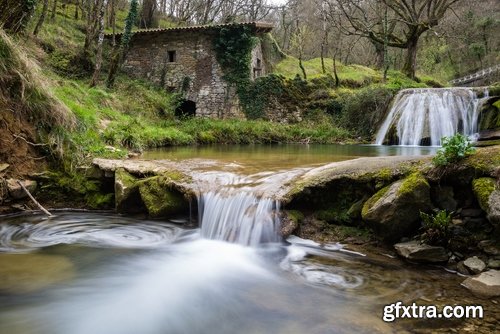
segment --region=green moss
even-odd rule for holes
[[[488,203],[490,195],[495,189],[495,179],[487,177],[484,177],[473,180],[472,185],[473,191],[477,199],[480,206],[484,211],[488,211],[489,207]]]
[[[383,187],[390,182],[393,178],[393,173],[392,169],[388,168],[384,168],[377,172],[374,177],[376,184],[375,183],[376,189],[379,189]]]
[[[284,210],[285,215],[286,213],[287,218],[291,219],[294,223],[298,224],[302,221],[304,220],[304,215],[301,211],[295,210]]]
[[[315,216],[317,219],[329,222],[341,223],[346,223],[350,221],[350,217],[347,211],[341,207],[337,207],[326,210],[320,210],[315,212]]]
[[[162,176],[155,176],[138,182],[139,190],[142,199],[151,217],[161,217],[176,213],[186,209],[187,207],[187,202],[183,195],[179,191],[175,189],[168,177]]]
[[[483,174],[487,174],[491,172],[500,166],[500,156],[499,152],[500,150],[500,146],[491,146],[489,147],[479,148],[476,150],[476,154],[468,157],[464,162],[464,164],[473,167],[478,175]]]
[[[162,173],[162,176],[169,179],[170,181],[181,182],[187,182],[191,181],[192,178],[190,176],[178,171],[174,170],[170,171],[169,171]]]
[[[403,196],[412,193],[416,188],[422,185],[423,185],[428,188],[430,188],[429,184],[423,175],[419,172],[414,172],[404,179],[398,191],[399,196]]]
[[[114,195],[113,193],[103,194],[98,192],[94,192],[86,195],[85,197],[88,208],[89,207],[93,209],[104,209],[112,207],[114,203]]]
[[[385,195],[390,188],[390,186],[386,186],[377,192],[364,203],[362,210],[362,217],[365,217],[368,213],[368,212],[374,205],[376,203]]]

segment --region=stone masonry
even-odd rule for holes
[[[184,99],[195,103],[195,116],[215,118],[244,118],[235,91],[235,87],[231,87],[223,78],[223,72],[217,60],[213,46],[213,41],[219,28],[243,25],[249,25],[256,36],[269,32],[272,28],[271,24],[257,22],[215,25],[145,30],[135,32],[131,40],[129,49],[123,67],[124,72],[133,78],[147,79],[169,91],[181,93]],[[257,43],[253,51],[250,71],[252,79],[266,74],[265,64],[261,43]]]

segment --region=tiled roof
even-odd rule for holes
[[[178,27],[162,28],[152,29],[148,29],[133,31],[134,36],[140,35],[158,33],[166,32],[187,31],[193,31],[214,30],[228,27],[232,27],[247,26],[252,27],[255,31],[260,32],[270,32],[274,27],[272,23],[264,22],[260,22],[254,21],[256,22],[230,23],[223,24],[205,25],[199,25]],[[113,35],[108,33],[104,35],[107,37],[111,37]],[[123,34],[118,32],[115,36],[119,37]]]

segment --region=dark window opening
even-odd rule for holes
[[[262,63],[261,59],[257,58],[256,61],[256,65],[253,69],[253,75],[254,79],[259,77],[262,76]]]
[[[168,62],[173,63],[171,62],[176,62],[176,51],[168,51]]]
[[[178,118],[187,118],[196,116],[196,103],[190,100],[183,100],[180,105],[176,108],[175,112],[175,116]]]

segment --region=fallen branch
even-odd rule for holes
[[[24,141],[28,144],[32,146],[48,146],[48,144],[40,143],[34,143],[29,141],[25,138],[21,136],[14,134],[11,135],[16,138],[12,141],[13,143],[16,139],[20,139]]]
[[[31,194],[28,189],[24,186],[20,180],[17,180],[17,182],[22,188],[30,198],[38,207],[38,208],[48,216],[50,216],[48,217],[54,216],[42,206]]]

